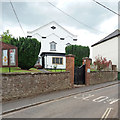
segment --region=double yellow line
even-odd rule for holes
[[[108,116],[109,115],[111,110],[113,109],[111,108],[107,108],[105,112],[100,120],[105,120]]]

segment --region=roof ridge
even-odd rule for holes
[[[54,21],[53,21],[49,22],[49,23],[42,26],[32,31],[27,31],[27,33],[32,33],[48,25],[53,23],[57,25],[63,29],[74,37],[76,37],[78,36],[73,34],[63,27],[56,22]]]
[[[105,37],[96,43],[91,46],[92,47],[106,41],[110,39],[118,36],[119,34],[120,36],[120,30],[118,29],[116,29],[116,30]]]

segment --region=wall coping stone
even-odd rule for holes
[[[88,57],[84,57],[84,58],[81,59],[83,60],[87,60],[85,59],[91,60],[92,60],[92,59]]]
[[[117,71],[90,71],[90,73],[94,73],[103,72],[119,72]]]
[[[71,73],[68,71],[64,72],[45,72],[47,73],[39,72],[31,72],[27,73],[26,71],[26,73],[22,72],[20,73],[16,72],[10,73],[0,73],[0,75],[32,75],[45,74],[56,74],[67,73]]]
[[[69,54],[64,56],[68,57],[75,57],[75,55],[71,54]]]

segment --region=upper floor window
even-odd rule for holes
[[[56,44],[53,40],[50,44],[50,50],[52,51],[56,51],[56,46],[57,42]]]

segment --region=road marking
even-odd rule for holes
[[[120,99],[116,99],[111,102],[108,104],[112,104],[118,101]]]
[[[105,120],[106,119],[113,108],[107,108],[102,117],[100,120]]]
[[[95,102],[101,102],[109,98],[106,96],[101,96],[95,99],[92,100]]]
[[[104,119],[107,112],[108,112],[109,108],[107,108],[102,117],[100,120],[103,120]]]
[[[88,95],[90,96],[84,97],[83,96],[83,100],[90,100],[88,98],[95,96],[90,94]]]
[[[77,96],[74,96],[74,98],[77,98]]]
[[[109,110],[106,115],[105,118],[106,119],[110,113],[112,109],[113,108],[109,108]]]
[[[119,101],[120,99],[115,98],[111,98],[111,100],[109,97],[105,96],[101,96],[92,100],[94,102],[99,102],[97,103],[101,102],[105,103],[114,104],[114,103]],[[91,99],[88,99],[92,97],[96,95],[91,94],[81,94],[79,95],[74,96],[75,99],[79,99],[80,101],[80,99],[85,100],[89,100]]]
[[[95,96],[91,94],[82,94],[79,96],[74,96],[75,99],[78,99],[89,100],[89,98]]]

